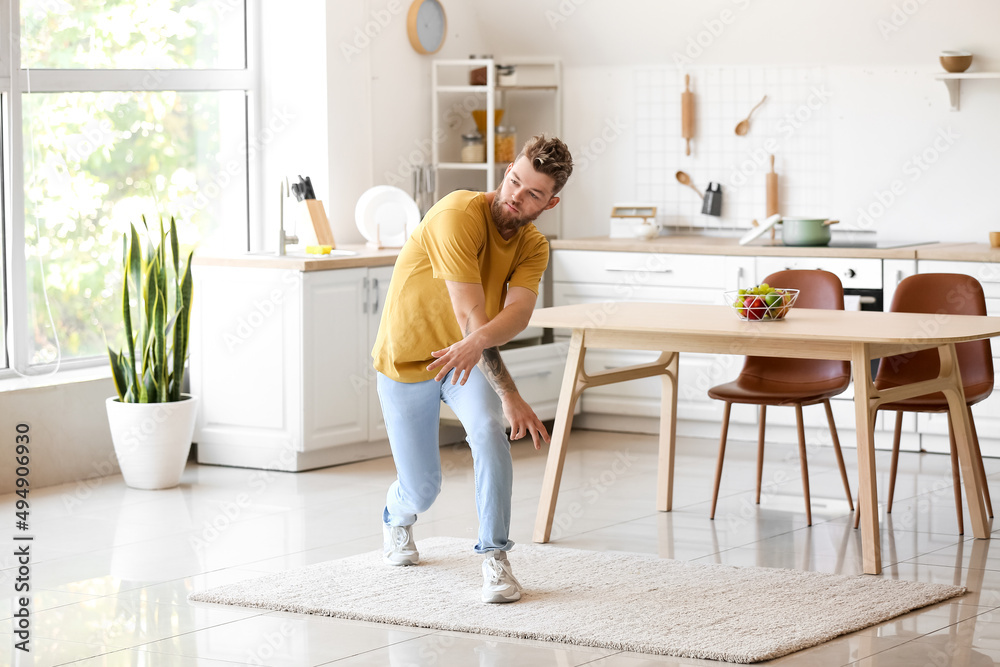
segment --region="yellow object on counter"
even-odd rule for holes
[[[306,254],[330,254],[333,248],[331,245],[310,245],[306,247]]]

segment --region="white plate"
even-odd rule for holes
[[[363,193],[356,205],[355,214],[357,227],[367,241],[387,247],[401,247],[420,222],[420,214],[416,203],[408,193],[394,186],[382,185],[373,187]]]
[[[770,229],[782,219],[780,214],[775,214],[766,219],[764,223],[752,228],[744,236],[739,239],[739,245],[745,245],[758,238]]]

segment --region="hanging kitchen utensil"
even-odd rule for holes
[[[751,109],[746,118],[740,121],[735,128],[735,135],[742,136],[746,135],[749,129],[749,124],[750,118],[756,109],[763,104],[767,97],[765,94],[764,97]]]
[[[721,216],[722,206],[722,194],[721,183],[710,182],[703,198],[702,214],[714,216]]]
[[[703,199],[702,193],[693,183],[690,177],[686,172],[682,171],[677,171],[675,176],[678,182],[691,188],[699,197],[699,198]]]
[[[774,170],[774,155],[770,154],[770,170],[766,175],[766,215],[768,218],[779,213],[778,188],[778,176]],[[775,235],[774,226],[771,229],[771,238],[774,239]]]
[[[681,100],[681,126],[682,136],[686,142],[686,156],[691,154],[690,140],[694,137],[694,98],[693,94],[689,89],[689,85],[690,75],[685,74],[685,89],[682,93]]]

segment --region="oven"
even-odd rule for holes
[[[777,271],[796,269],[819,269],[828,271],[838,276],[843,284],[845,299],[845,309],[867,310],[880,312],[884,310],[882,260],[877,258],[811,257],[787,257],[757,256],[757,274],[760,280]],[[872,377],[874,377],[878,366],[878,359],[873,359],[872,364]]]

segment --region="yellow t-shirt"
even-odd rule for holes
[[[496,228],[484,192],[456,191],[446,196],[430,209],[401,250],[397,258],[372,355],[375,369],[393,380],[412,383],[432,379],[437,372],[425,370],[434,359],[430,352],[442,349],[462,339],[463,334],[456,319],[445,281],[482,284],[485,295],[487,316],[492,320],[502,309],[509,285],[527,288],[538,294],[539,283],[548,261],[548,242],[532,223],[520,228],[510,240],[504,240]]]

